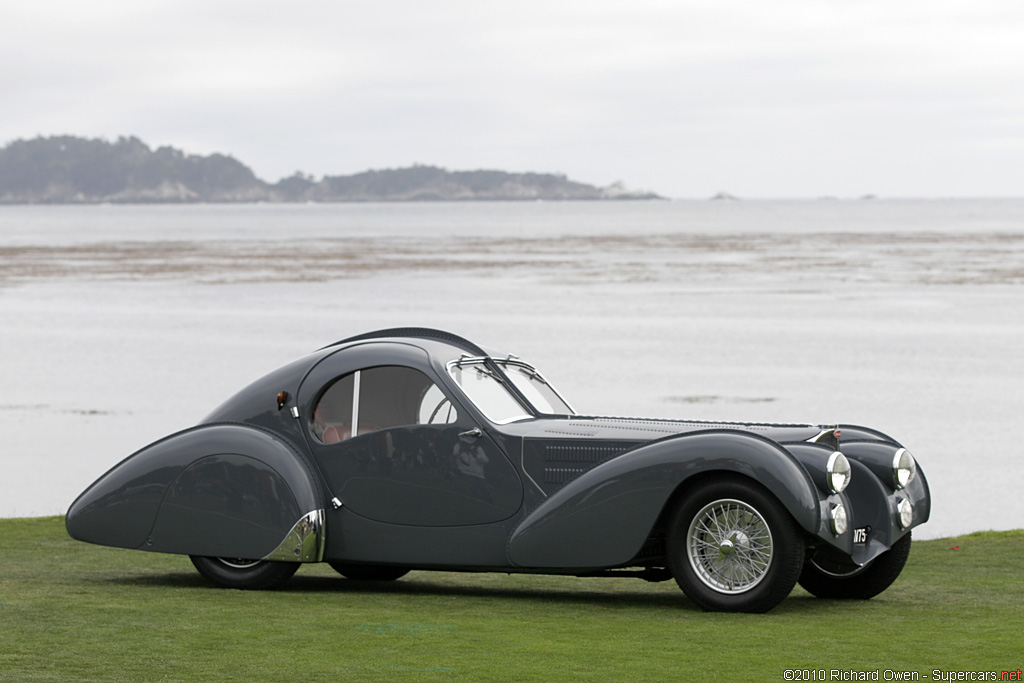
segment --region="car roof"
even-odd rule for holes
[[[341,340],[323,347],[322,350],[354,342],[387,338],[407,338],[440,341],[477,356],[486,356],[490,354],[476,344],[464,338],[449,332],[430,328],[416,327],[398,327],[384,329],[361,334]]]

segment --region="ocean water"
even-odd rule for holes
[[[1024,423],[1024,204],[1022,200],[820,201],[379,204],[0,207],[0,517],[62,514],[81,489],[130,453],[171,432],[190,426],[249,381],[329,342],[372,329],[410,325],[443,328],[536,363],[580,412],[701,419],[863,424],[888,432],[914,452],[932,484],[933,515],[914,537],[932,538],[979,530],[1024,527],[1024,505],[1012,486],[1024,476],[1024,446],[1006,436]]]

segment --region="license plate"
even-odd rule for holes
[[[853,544],[865,544],[868,539],[868,533],[871,527],[863,527],[861,528],[855,528],[853,531]]]

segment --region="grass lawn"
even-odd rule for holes
[[[878,672],[880,681],[895,672],[918,672],[923,680],[935,680],[932,672],[1017,672],[1024,664],[1024,573],[1024,531],[980,533],[956,538],[914,543],[907,569],[893,587],[870,602],[819,601],[798,588],[782,605],[766,615],[704,613],[690,604],[672,581],[652,585],[635,579],[616,579],[415,572],[392,584],[378,585],[344,580],[325,565],[307,565],[278,592],[247,592],[210,587],[185,557],[106,548],[73,541],[65,533],[62,518],[0,519],[0,680],[7,681],[384,681],[677,681],[681,680],[784,681],[787,668],[805,670],[803,680],[833,680],[831,669]]]

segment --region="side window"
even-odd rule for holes
[[[314,407],[311,429],[315,437],[324,444],[336,443],[358,435],[404,425],[452,423],[457,419],[457,412],[440,389],[423,373],[415,369],[397,366],[382,366],[357,371],[334,380],[321,395]]]

